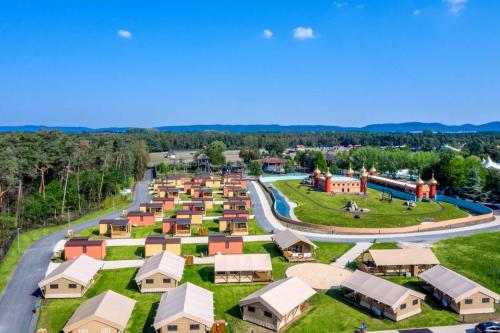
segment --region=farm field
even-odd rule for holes
[[[287,181],[277,181],[272,184],[291,201],[298,203],[294,211],[296,216],[302,221],[310,223],[348,227],[401,227],[415,225],[424,222],[439,221],[468,216],[466,212],[450,204],[431,202],[418,202],[416,207],[410,210],[404,204],[404,200],[394,198],[391,202],[381,201],[381,192],[368,188],[368,196],[353,194],[330,195],[323,192],[311,190],[297,180],[289,180]],[[370,210],[359,219],[354,218],[353,214],[342,210],[349,200],[355,201],[360,208],[366,208]]]

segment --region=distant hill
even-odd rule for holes
[[[243,125],[224,125],[220,124],[206,125],[189,125],[167,126],[156,127],[152,129],[164,132],[200,132],[207,131],[230,132],[303,132],[310,131],[314,132],[323,131],[331,131],[344,132],[348,131],[369,132],[421,132],[425,130],[430,130],[438,132],[500,132],[500,120],[479,125],[468,124],[458,125],[447,125],[439,123],[424,123],[418,122],[396,123],[374,124],[361,127],[348,127],[324,125],[281,125],[273,124],[263,125],[259,124]],[[47,126],[34,125],[26,125],[22,126],[0,126],[0,132],[36,132],[42,130],[56,130],[71,133],[110,132],[116,133],[125,132],[131,128],[125,127],[95,128],[81,127]]]

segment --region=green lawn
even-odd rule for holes
[[[381,192],[368,188],[368,196],[362,196],[355,194],[346,194],[332,195],[317,191],[311,190],[297,180],[279,181],[273,183],[275,187],[281,191],[289,200],[299,203],[294,212],[301,221],[318,224],[351,227],[401,227],[419,224],[425,221],[438,221],[467,216],[466,212],[450,204],[431,202],[419,202],[415,208],[408,210],[404,200],[395,199],[390,203],[386,201],[380,201]],[[355,219],[351,213],[342,211],[342,209],[349,200],[355,201],[360,208],[365,208],[371,210],[359,219]]]
[[[378,243],[374,243],[370,248],[371,249],[398,249],[400,248],[397,244],[396,242],[376,242]]]
[[[106,255],[105,260],[122,260],[143,259],[144,257],[144,246],[108,246],[106,249]]]
[[[15,240],[14,245],[7,253],[0,265],[0,295],[1,295],[18,263],[21,257],[24,253],[31,245],[35,241],[49,234],[65,229],[67,224],[62,225],[47,227],[27,232],[21,234],[19,239],[20,247],[20,254],[17,250],[17,243]],[[90,213],[77,220],[70,222],[74,226],[83,223],[94,218],[112,213],[112,212],[121,210],[129,205],[131,203],[127,202],[115,206],[114,208],[109,208]]]
[[[468,236],[452,238],[435,243],[432,248],[442,265],[454,270],[496,292],[500,294],[500,231],[495,232],[483,233]]]

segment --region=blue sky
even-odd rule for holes
[[[111,126],[136,126],[147,127],[182,124],[242,124],[255,123],[361,125],[380,122],[435,121],[451,124],[487,122],[500,119],[500,0],[437,0],[255,1],[189,1],[38,0],[34,1],[2,0],[0,7],[0,125],[36,124],[102,127]]]

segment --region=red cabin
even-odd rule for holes
[[[73,259],[83,254],[85,254],[95,259],[102,260],[106,255],[106,244],[104,240],[93,240],[88,237],[74,237],[66,241],[64,248],[64,259],[69,260]]]
[[[130,211],[127,216],[127,217],[133,226],[151,226],[155,224],[155,216],[153,212],[152,212]]]
[[[238,236],[227,236],[223,234],[213,234],[208,237],[208,253],[210,256],[218,254],[226,255],[227,254],[243,254],[243,238]]]
[[[163,209],[166,210],[175,210],[175,198],[167,198],[155,197],[152,199],[152,203],[156,203],[156,204],[160,203],[163,205]]]

